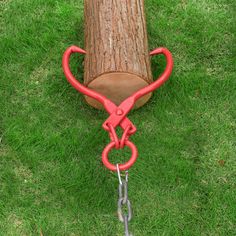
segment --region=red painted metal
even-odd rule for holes
[[[112,171],[116,171],[116,166],[110,163],[108,159],[108,154],[112,148],[124,148],[122,147],[127,146],[131,149],[132,153],[130,160],[124,164],[119,164],[120,170],[126,170],[130,168],[134,163],[137,159],[138,153],[137,149],[133,143],[128,140],[129,136],[136,132],[136,128],[130,120],[126,117],[129,112],[132,108],[137,100],[141,97],[153,91],[161,86],[168,79],[171,74],[173,67],[173,59],[171,54],[168,49],[162,47],[154,50],[149,54],[152,56],[162,54],[165,56],[167,64],[165,70],[159,78],[155,81],[149,85],[143,88],[136,92],[125,100],[118,106],[111,101],[103,95],[95,91],[88,88],[80,83],[73,75],[70,70],[69,64],[70,56],[74,53],[86,54],[86,51],[76,46],[71,46],[64,53],[62,62],[64,73],[67,79],[75,89],[82,93],[99,101],[103,105],[105,109],[110,115],[107,120],[103,124],[103,128],[110,133],[111,143],[107,145],[102,154],[102,160],[105,166]],[[120,141],[114,129],[119,125],[124,131],[124,132]]]
[[[132,153],[130,158],[127,162],[123,164],[119,164],[119,170],[123,171],[128,169],[133,165],[137,158],[138,154],[137,148],[136,147],[131,141],[127,140],[125,142],[125,146],[128,146],[131,150]],[[109,169],[113,171],[117,171],[117,169],[116,165],[110,163],[108,159],[108,155],[111,150],[111,149],[115,148],[115,142],[112,142],[108,144],[103,151],[102,156],[102,161],[105,166]]]

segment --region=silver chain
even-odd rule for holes
[[[128,225],[130,220],[132,219],[132,213],[131,204],[128,198],[128,171],[125,172],[125,179],[122,179],[121,176],[119,168],[119,166],[117,163],[116,168],[117,166],[117,170],[119,182],[118,192],[119,196],[118,203],[118,207],[117,211],[119,220],[123,223],[124,223],[125,234],[123,235],[128,236],[132,236],[132,235],[129,231]],[[126,208],[127,213],[124,213],[124,208]]]

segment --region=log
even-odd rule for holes
[[[124,100],[138,90],[146,86],[153,81],[151,70],[150,59],[148,49],[148,45],[144,4],[144,0],[84,0],[85,36],[85,49],[87,53],[85,57],[85,63],[84,84],[90,88],[104,95],[118,105]],[[145,104],[151,96],[151,93],[137,100],[135,107],[137,108]],[[102,108],[100,103],[86,96],[86,101],[95,108]]]

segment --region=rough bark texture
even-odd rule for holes
[[[85,85],[93,89],[102,93],[112,100],[118,105],[123,100],[139,89],[145,86],[151,82],[152,78],[148,48],[146,25],[144,10],[144,0],[84,0],[85,30],[85,48],[87,52],[85,59],[85,68],[84,81]],[[137,103],[137,106],[141,106],[149,99],[150,94]],[[92,105],[99,108],[99,104],[88,98],[85,99]]]

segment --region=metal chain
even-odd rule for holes
[[[117,166],[117,170],[119,182],[118,192],[119,196],[118,203],[118,207],[117,211],[119,220],[123,223],[124,223],[125,236],[132,236],[132,235],[129,231],[128,225],[130,220],[132,219],[132,213],[131,204],[128,198],[128,171],[125,172],[125,179],[122,179],[121,176],[119,168],[119,166],[117,163],[116,168]],[[127,213],[124,213],[124,208],[126,208]]]

